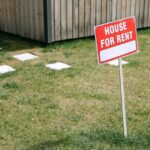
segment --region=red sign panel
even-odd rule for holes
[[[95,27],[95,32],[96,42],[98,54],[98,59],[100,64],[116,59],[127,56],[136,52],[137,52],[137,42],[136,25],[134,16],[129,18],[124,19],[117,21],[113,21],[115,22],[108,23],[101,25]]]

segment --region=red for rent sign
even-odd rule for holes
[[[118,21],[113,21],[115,22],[108,23],[101,25],[95,27],[95,32],[96,42],[98,54],[98,59],[100,64],[102,64],[109,61],[123,57],[134,53],[137,52],[137,43],[136,26],[135,19],[134,17],[130,17],[130,18],[123,19]]]

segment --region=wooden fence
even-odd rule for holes
[[[94,35],[93,27],[96,25],[108,22],[127,17],[132,16],[136,16],[137,27],[140,28],[146,27],[150,27],[150,0],[0,0],[0,30],[3,31],[19,35],[25,37],[46,42],[48,43],[61,40],[77,38],[90,36]]]
[[[44,41],[44,21],[43,0],[0,0],[0,30],[6,32],[16,34],[21,36],[24,37],[37,40]]]
[[[74,38],[83,37],[94,35],[93,27],[96,25],[104,23],[131,16],[135,16],[137,21],[137,27],[139,28],[146,27],[150,26],[150,0],[48,0],[51,1],[51,11],[49,15],[51,16],[51,25],[48,26],[50,26],[52,31],[50,37],[50,41],[58,41],[58,40]]]

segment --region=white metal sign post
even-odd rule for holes
[[[127,130],[126,115],[125,103],[124,90],[124,85],[123,78],[122,63],[122,59],[120,58],[117,60],[119,61],[120,73],[120,79],[121,93],[122,103],[122,107],[123,121],[124,136],[126,139],[127,137]]]
[[[110,61],[117,59],[120,67],[120,85],[121,89],[122,107],[123,121],[124,137],[127,138],[127,132],[126,113],[125,105],[124,88],[123,77],[122,66],[122,62],[121,58],[135,53],[138,51],[137,44],[137,39],[136,28],[135,19],[134,17],[130,17],[124,19],[101,25],[95,27],[95,32],[96,44],[97,48],[98,60],[99,64],[103,64]]]

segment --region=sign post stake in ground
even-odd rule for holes
[[[122,104],[122,108],[123,122],[124,136],[126,139],[127,137],[127,130],[126,115],[125,103],[124,88],[123,76],[122,65],[122,59],[120,58],[117,60],[119,61],[120,73],[120,80],[121,92]]]
[[[107,63],[107,62],[118,59],[120,68],[120,79],[121,91],[122,105],[123,123],[124,137],[127,138],[127,132],[126,113],[125,107],[124,88],[123,79],[122,66],[122,62],[121,58],[135,53],[138,52],[137,36],[136,31],[136,24],[135,17],[130,17],[128,18],[127,18],[104,24],[96,26],[95,29],[95,35],[97,51],[98,63],[101,64]]]

